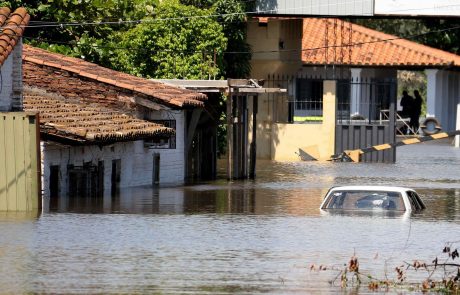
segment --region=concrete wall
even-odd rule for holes
[[[17,111],[22,111],[23,109],[22,95],[23,91],[23,87],[22,64],[22,39],[19,40],[14,49],[11,55],[13,59],[12,78],[12,110]]]
[[[286,87],[273,81],[268,81],[268,76],[272,74],[289,75],[293,75],[301,69],[302,65],[300,55],[303,23],[302,20],[277,20],[271,19],[266,23],[259,23],[256,19],[252,19],[248,22],[247,33],[247,41],[251,46],[253,53],[251,64],[252,69],[251,74],[251,78],[267,80],[263,87]],[[257,156],[261,159],[270,159],[272,152],[272,123],[281,120],[287,120],[287,105],[288,95],[264,94],[258,96],[257,135]],[[250,107],[249,113],[252,113],[252,100],[247,103]],[[252,126],[248,132],[252,134]],[[252,115],[249,120],[252,122]],[[277,112],[273,111],[276,108]]]
[[[67,173],[67,165],[81,166],[86,162],[92,162],[96,167],[99,161],[104,161],[104,188],[106,189],[111,187],[112,160],[121,159],[121,177],[120,188],[144,185],[152,185],[153,161],[153,157],[154,153],[160,153],[160,185],[179,185],[184,183],[185,174],[184,143],[185,118],[184,111],[170,111],[166,112],[154,112],[157,114],[151,116],[152,119],[176,119],[176,149],[150,149],[144,146],[144,141],[141,140],[129,142],[117,143],[100,148],[97,146],[90,146],[80,147],[59,145],[54,143],[41,142],[42,154],[43,192],[45,197],[49,196],[50,176],[50,166],[57,165],[60,167],[60,195],[66,196],[68,184]]]
[[[291,61],[296,62],[300,61],[303,24],[303,19],[270,19],[265,23],[259,23],[257,19],[252,19],[248,22],[247,29],[247,41],[250,45],[253,53],[252,60],[255,61],[267,60],[288,62]],[[271,73],[275,72],[274,69],[270,69]]]
[[[272,127],[272,138],[271,159],[279,161],[296,161],[300,160],[298,153],[299,153],[299,148],[305,148],[312,149],[312,154],[315,150],[318,155],[319,153],[319,148],[311,147],[316,145],[320,142],[318,141],[322,136],[322,124],[289,124],[275,123]]]
[[[327,160],[334,154],[335,134],[335,120],[336,98],[335,93],[336,89],[336,85],[335,81],[325,81],[323,95],[323,110],[324,118],[322,123],[298,124],[284,124],[276,123],[272,125],[271,144],[271,159],[279,161],[291,161],[300,160],[298,153],[300,147],[305,152],[309,154],[311,158],[318,160]]]
[[[22,110],[22,42],[19,40],[14,49],[5,61],[1,68],[0,73],[0,111],[18,111]]]
[[[13,108],[13,102],[12,98],[13,94],[13,67],[14,53],[8,56],[1,68],[1,72],[0,99],[0,111],[11,111]],[[20,68],[20,63],[19,66]]]

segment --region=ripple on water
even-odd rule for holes
[[[458,240],[460,233],[460,152],[447,146],[412,147],[398,150],[397,164],[368,164],[303,162],[297,163],[265,162],[259,161],[257,181],[219,181],[178,188],[138,188],[121,191],[119,196],[105,196],[100,199],[76,199],[71,202],[62,201],[60,206],[40,216],[22,216],[0,215],[0,293],[181,293],[205,294],[304,293],[338,293],[340,288],[327,283],[337,275],[335,271],[311,272],[311,264],[342,267],[354,253],[359,257],[361,272],[383,277],[386,273],[392,278],[394,267],[405,261],[419,259],[429,261],[440,255],[445,242]],[[412,216],[355,214],[320,214],[318,207],[329,186],[342,184],[371,184],[413,186],[422,196],[428,209]],[[425,273],[419,272],[408,279],[419,280]]]

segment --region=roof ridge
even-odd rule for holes
[[[28,45],[24,45],[23,54],[23,60],[31,63],[59,69],[73,73],[81,77],[96,81],[149,96],[166,105],[178,107],[191,106],[200,107],[204,106],[203,102],[207,99],[204,94],[176,87],[162,83],[151,81],[147,79],[114,70],[80,59],[63,55]]]

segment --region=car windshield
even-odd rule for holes
[[[405,210],[404,202],[400,193],[399,192],[379,191],[357,191],[335,190],[330,193],[322,209],[340,209],[353,210],[357,209],[366,210],[372,210],[379,209],[403,211]]]

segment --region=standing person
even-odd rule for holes
[[[410,96],[406,90],[403,90],[403,95],[400,102],[400,106],[402,107],[402,111],[399,113],[402,118],[411,118],[412,111],[412,107],[414,100],[412,96]],[[405,123],[400,129],[400,131],[403,135],[407,134],[407,127]]]
[[[403,92],[403,95],[400,102],[400,106],[402,107],[402,111],[400,113],[401,117],[406,118],[406,117],[410,117],[412,109],[413,102],[414,100],[412,96],[411,97],[405,89]]]
[[[418,90],[414,90],[414,97],[411,114],[410,125],[412,129],[416,134],[419,128],[419,118],[421,114],[421,111],[423,100]]]

